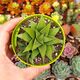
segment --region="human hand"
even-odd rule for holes
[[[13,64],[9,58],[11,54],[11,53],[9,49],[9,45],[8,47],[10,40],[10,36],[12,31],[16,25],[22,18],[16,18],[14,19],[13,19],[9,21],[2,25],[0,25],[0,80],[15,80],[13,79],[18,80],[31,80],[37,76],[42,72],[50,67],[48,64],[48,66],[40,67],[36,68],[38,67],[34,68],[36,67],[31,67],[23,69],[21,69]]]

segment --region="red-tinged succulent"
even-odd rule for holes
[[[78,24],[73,24],[71,27],[71,32],[74,37],[80,37],[80,25]]]
[[[64,57],[71,58],[78,53],[78,50],[73,46],[72,45],[69,41],[68,43],[66,43],[64,51],[62,56]]]
[[[35,14],[34,10],[34,6],[32,6],[28,1],[27,4],[24,6],[23,7],[22,13],[24,13],[28,15],[33,14]]]
[[[8,3],[7,11],[10,11],[11,15],[15,15],[13,14],[18,15],[20,12],[20,8],[18,7],[20,7],[18,3],[14,2],[11,1],[9,5]]]
[[[67,35],[70,33],[70,26],[68,24],[64,24],[62,27],[66,36]]]
[[[0,4],[8,4],[10,2],[10,0],[0,0]],[[12,1],[12,0],[11,1]]]
[[[1,13],[5,12],[4,11],[3,12],[4,8],[1,4],[0,6],[0,13]]]
[[[22,3],[26,0],[17,0],[18,3]]]
[[[30,0],[32,5],[38,5],[42,3],[44,1],[42,0]]]
[[[48,2],[52,4],[53,3],[57,1],[58,0],[45,0],[45,2]]]
[[[41,5],[40,4],[39,11],[40,13],[50,15],[51,12],[53,11],[50,4],[51,3],[45,2]]]
[[[70,2],[74,2],[74,0],[67,0]]]
[[[61,5],[67,3],[69,1],[67,0],[60,0]]]

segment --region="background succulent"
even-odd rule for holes
[[[43,80],[43,78],[47,78],[45,77],[50,76],[50,70],[46,70],[39,75],[39,76],[34,79],[35,80]]]
[[[78,53],[78,50],[69,42],[67,43],[66,43],[64,51],[62,56],[64,57],[71,58]]]
[[[56,63],[52,65],[52,71],[55,75],[57,78],[57,79],[64,80],[65,80],[65,78],[69,77],[70,73],[71,73],[70,68],[67,63],[63,61],[58,61],[60,62],[56,62]]]
[[[56,44],[59,45],[59,44],[63,45],[63,39],[64,38],[60,39],[57,37],[56,36],[59,32],[60,30],[61,32],[60,27],[55,26],[51,27],[51,25],[53,21],[50,20],[46,21],[46,18],[43,16],[42,15],[39,19],[38,23],[37,23],[32,20],[30,20],[28,28],[26,25],[26,27],[22,27],[19,29],[24,31],[21,33],[19,31],[18,37],[17,35],[18,39],[18,40],[22,40],[22,42],[17,41],[18,45],[19,45],[18,48],[19,48],[18,55],[22,55],[23,59],[24,58],[23,56],[27,55],[26,59],[32,64],[34,64],[34,60],[37,56],[41,56],[43,64],[44,64],[45,57],[47,57],[51,62],[53,59],[52,53],[53,54],[55,50],[55,46]],[[61,34],[62,36],[62,31]]]
[[[71,63],[72,68],[72,72],[75,76],[80,77],[80,56],[76,56],[72,58]]]

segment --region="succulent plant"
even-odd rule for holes
[[[39,76],[34,79],[35,80],[43,80],[43,78],[47,78],[45,77],[50,76],[50,70],[46,70],[39,75]]]
[[[62,4],[62,12],[64,13],[68,7],[67,4]]]
[[[70,24],[72,20],[72,18],[74,14],[74,13],[73,9],[69,9],[67,12],[67,15],[66,22]]]
[[[71,59],[72,72],[76,77],[80,77],[80,56],[76,56]]]
[[[0,24],[3,24],[6,20],[7,22],[7,16],[5,15],[0,15]]]
[[[71,32],[74,37],[76,37],[80,38],[80,25],[78,24],[73,24],[71,27]]]
[[[55,11],[59,12],[60,10],[60,3],[57,1],[55,1],[52,5]]]
[[[76,8],[75,7],[75,3],[74,2],[70,2],[69,4],[69,8],[72,9]]]
[[[68,43],[66,43],[64,51],[62,56],[64,57],[71,58],[78,53],[78,50],[73,46],[72,45],[69,41]]]
[[[69,78],[69,76],[71,72],[69,65],[65,62],[63,61],[58,61],[60,62],[56,62],[56,63],[52,65],[52,71],[55,75],[57,79],[61,80],[65,80],[68,76]]]
[[[70,26],[68,24],[64,24],[62,27],[66,36],[67,35],[70,33]]]
[[[55,12],[51,14],[51,16],[54,20],[58,21],[62,26],[62,21],[63,17],[57,12]]]
[[[35,64],[35,58],[40,57],[41,57],[42,61],[40,64],[45,64],[45,58],[48,57],[46,58],[50,61],[48,62],[53,61],[53,57],[52,54],[56,51],[55,47],[56,43],[58,45],[64,45],[64,39],[62,34],[61,32],[62,37],[61,39],[55,36],[60,33],[58,32],[61,31],[60,27],[56,27],[56,26],[53,28],[51,28],[51,25],[53,21],[49,20],[50,21],[46,22],[46,19],[48,19],[47,17],[43,16],[40,17],[36,19],[39,19],[36,21],[38,21],[37,23],[32,20],[29,21],[29,25],[28,26],[30,27],[25,27],[26,25],[23,27],[20,26],[21,28],[20,27],[18,31],[20,31],[21,29],[22,33],[18,32],[20,34],[16,34],[18,39],[16,44],[16,42],[15,41],[15,46],[13,41],[13,43],[12,46],[13,44],[16,48],[17,45],[18,50],[16,50],[18,56],[25,61],[27,60],[30,64]],[[62,46],[61,49],[57,49],[58,53],[59,54],[62,49]],[[14,34],[15,36],[15,33]],[[22,42],[19,42],[20,41]]]

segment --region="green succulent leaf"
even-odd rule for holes
[[[26,54],[26,60],[28,63],[29,58],[31,54],[32,53],[28,52]]]
[[[39,38],[40,34],[41,33],[36,30],[36,38]]]
[[[34,30],[36,29],[37,23],[36,23],[32,21],[30,23],[31,28]]]
[[[29,60],[33,65],[34,63],[35,56],[36,58],[39,53],[38,49],[36,49],[32,51],[32,54],[30,59]]]
[[[53,40],[54,39],[50,37],[46,37],[45,35],[44,40],[44,42],[48,42]]]
[[[23,30],[27,32],[32,39],[36,38],[35,37],[35,31],[31,28],[22,28]]]
[[[46,45],[44,44],[38,48],[41,56],[43,60],[43,63],[45,58],[46,52]]]
[[[18,39],[19,38],[27,42],[30,42],[31,38],[26,32],[23,33],[18,35]]]
[[[52,23],[48,23],[46,27],[43,28],[40,32],[46,35],[47,36],[49,32],[51,24]]]
[[[38,42],[40,42],[41,44],[45,43],[43,42],[44,34],[41,34],[41,35],[37,37]]]
[[[26,54],[21,51],[16,54],[21,57],[21,56],[25,56]]]
[[[58,44],[60,43],[63,44],[63,40],[59,39],[55,37],[52,38],[54,39],[46,43],[47,45]]]
[[[52,46],[48,45],[47,47],[46,56],[51,60],[53,60],[52,53],[53,53],[55,49],[54,46]]]
[[[43,16],[42,15],[37,26],[37,30],[39,31],[43,29],[46,25],[45,21]]]
[[[49,34],[51,36],[57,36],[55,35],[59,32],[60,28],[52,28],[54,29],[50,29]]]
[[[35,39],[33,44],[32,51],[39,47],[40,46],[42,45]]]
[[[26,52],[32,50],[33,44],[33,40],[31,40],[23,52]]]

